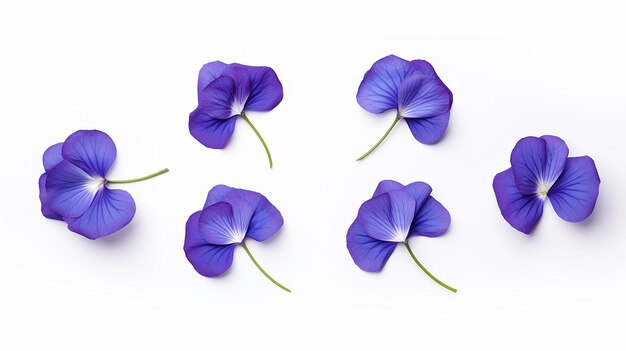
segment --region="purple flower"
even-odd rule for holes
[[[97,239],[112,234],[127,225],[132,219],[136,210],[134,201],[130,194],[123,190],[109,189],[106,185],[116,183],[128,183],[148,179],[166,173],[169,169],[164,169],[148,176],[134,179],[113,181],[107,179],[106,175],[116,158],[116,146],[107,134],[97,130],[79,130],[68,137],[64,142],[53,145],[44,152],[43,163],[45,171],[39,179],[41,210],[46,218],[66,221],[70,230],[90,239]]]
[[[224,148],[233,134],[237,117],[241,117],[248,123],[260,140],[267,154],[271,169],[272,159],[268,147],[258,131],[251,122],[246,115],[246,111],[270,111],[280,103],[283,97],[283,88],[275,72],[270,67],[257,67],[238,64],[226,64],[219,61],[214,61],[204,65],[200,71],[198,82],[198,107],[190,114],[189,123],[189,130],[193,137],[207,147],[217,149]]]
[[[357,100],[363,109],[375,114],[380,114],[389,110],[396,110],[397,114],[391,126],[377,143],[357,160],[362,160],[377,148],[401,119],[405,120],[415,139],[424,144],[435,144],[441,139],[448,125],[453,98],[452,93],[440,79],[428,61],[420,60],[407,61],[392,54],[375,62],[370,70],[366,72],[357,92]]]
[[[436,200],[430,194],[432,190],[430,186],[423,182],[415,182],[405,186],[393,180],[384,180],[379,183],[371,199],[362,204],[355,220],[348,230],[347,237],[347,247],[356,265],[363,270],[369,272],[380,272],[388,259],[395,249],[398,243],[403,243],[418,266],[432,279],[445,288],[453,292],[457,290],[443,283],[433,276],[417,259],[409,246],[408,239],[412,236],[436,237],[444,234],[450,226],[450,216],[448,211]]]
[[[211,277],[219,276],[228,270],[232,264],[234,250],[237,245],[241,245],[258,269],[270,280],[281,288],[289,292],[291,291],[279,283],[266,273],[252,255],[245,243],[245,239],[249,238],[261,242],[266,240],[273,236],[283,225],[283,219],[278,209],[259,193],[247,190],[233,188],[223,185],[218,185],[209,191],[203,210],[193,213],[187,221],[184,248],[186,256],[197,272],[204,276]]]
[[[575,157],[568,157],[569,150],[564,141],[557,137],[548,135],[540,137],[527,137],[518,141],[511,154],[511,167],[495,176],[493,186],[499,207],[504,218],[516,229],[526,234],[530,234],[542,215],[544,200],[548,198],[559,217],[570,222],[577,222],[582,221],[589,217],[593,211],[599,192],[600,179],[594,161],[589,156]]]

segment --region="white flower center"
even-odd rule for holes
[[[395,227],[393,232],[392,235],[392,241],[397,242],[404,242],[406,239],[408,235],[408,228],[404,229],[397,227]]]
[[[551,187],[554,183],[554,181],[550,181],[545,179],[539,179],[539,181],[537,185],[536,193],[539,198],[543,200],[546,198],[549,191]]]
[[[84,184],[84,188],[89,192],[93,194],[94,194],[100,190],[104,185],[105,181],[103,178],[92,178]]]
[[[239,115],[243,112],[245,105],[246,100],[240,101],[234,100],[231,104],[231,116]]]
[[[229,229],[228,233],[230,238],[230,243],[239,243],[243,242],[244,238],[245,238],[246,232],[245,230],[228,228]]]

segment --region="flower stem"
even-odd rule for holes
[[[241,116],[248,124],[250,126],[261,142],[265,150],[268,157],[269,163],[270,168],[272,168],[273,164],[272,158],[269,150],[264,140],[258,131],[248,118],[243,112]]]
[[[164,168],[164,169],[146,176],[138,178],[123,180],[109,180],[106,182],[113,184],[130,183],[137,182],[153,178],[162,174],[169,172],[169,168]]]
[[[404,244],[412,258],[423,271],[425,273],[433,280],[443,287],[455,293],[457,292],[457,289],[453,288],[442,282],[430,273],[418,260],[412,251],[408,243],[408,241],[405,241]]]
[[[251,253],[244,242],[240,243],[252,261],[261,272],[271,281],[279,287],[284,290],[288,292],[292,291],[286,287],[282,285],[270,276],[259,264],[252,255]]]
[[[385,139],[390,133],[401,118],[400,116],[397,116],[392,124],[379,141],[370,149],[367,152],[357,159],[357,161],[363,160],[365,158],[377,148]]]

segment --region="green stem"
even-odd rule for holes
[[[397,116],[392,124],[379,141],[370,149],[367,152],[357,159],[357,161],[363,160],[365,158],[377,148],[385,139],[390,133],[401,118],[400,116]]]
[[[251,253],[244,242],[242,242],[242,246],[252,261],[261,272],[271,281],[279,287],[284,290],[288,292],[291,292],[291,290],[281,284],[271,277],[259,264],[252,255]]]
[[[243,112],[241,116],[248,124],[250,126],[261,142],[265,150],[268,157],[269,163],[270,168],[272,168],[273,164],[272,158],[269,150],[264,140],[258,131],[248,118]]]
[[[404,244],[412,258],[423,271],[425,273],[433,280],[443,287],[455,293],[457,292],[457,289],[453,288],[442,282],[434,276],[421,264],[412,251],[408,243],[408,241],[405,241]]]
[[[162,174],[169,172],[169,168],[165,168],[161,170],[152,174],[142,177],[138,178],[123,180],[109,180],[106,182],[113,184],[130,183],[137,182],[153,178]]]

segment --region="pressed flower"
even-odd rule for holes
[[[247,116],[246,111],[269,111],[275,108],[281,101],[283,97],[283,88],[275,72],[269,67],[262,67],[248,66],[235,63],[231,64],[226,64],[219,61],[214,61],[204,65],[200,71],[198,82],[198,107],[190,114],[189,123],[190,134],[206,147],[217,149],[224,148],[233,134],[237,117],[244,119],[260,140],[266,152],[271,169],[273,164],[270,152],[263,138]]]
[[[350,227],[347,234],[347,247],[356,265],[363,270],[369,272],[380,272],[398,244],[402,243],[418,266],[432,279],[445,288],[453,292],[457,290],[445,284],[432,275],[415,256],[409,245],[409,237],[416,236],[437,237],[442,235],[448,230],[450,223],[450,216],[448,210],[430,195],[432,190],[430,186],[423,182],[415,182],[405,186],[393,180],[384,180],[379,183],[371,199],[363,203],[354,222]]]
[[[90,239],[97,239],[111,234],[125,227],[133,219],[136,209],[134,200],[127,191],[116,189],[109,189],[107,185],[117,183],[129,183],[145,180],[168,172],[168,168],[144,177],[126,180],[109,180],[106,176],[116,157],[116,148],[114,142],[106,133],[96,130],[79,130],[68,137],[64,142],[53,145],[44,152],[43,163],[45,171],[39,179],[40,200],[42,214],[47,218],[65,221],[68,225],[68,229]]]
[[[452,93],[437,75],[431,64],[424,60],[407,61],[392,54],[379,60],[366,72],[357,92],[357,101],[363,109],[375,114],[380,114],[389,110],[396,110],[396,117],[390,127],[379,141],[357,160],[362,160],[377,148],[401,119],[405,120],[415,139],[424,144],[435,144],[442,138],[448,125],[453,98]]]
[[[600,179],[593,159],[587,156],[577,157],[568,157],[569,149],[563,140],[555,136],[546,135],[539,137],[526,137],[518,141],[510,156],[511,167],[495,176],[493,185],[498,205],[504,218],[516,229],[526,234],[530,234],[542,215],[544,202],[547,198],[559,217],[570,222],[580,222],[592,215],[599,192]]]
[[[209,191],[203,210],[193,213],[187,221],[184,248],[185,253],[188,259],[198,273],[207,277],[216,277],[226,272],[232,264],[235,247],[241,245],[257,268],[271,281],[282,289],[289,292],[291,291],[271,277],[257,262],[246,245],[245,241],[248,237],[259,242],[265,241],[274,235],[283,226],[283,218],[278,209],[268,201],[266,197],[256,192],[228,187],[224,185],[218,185]]]

